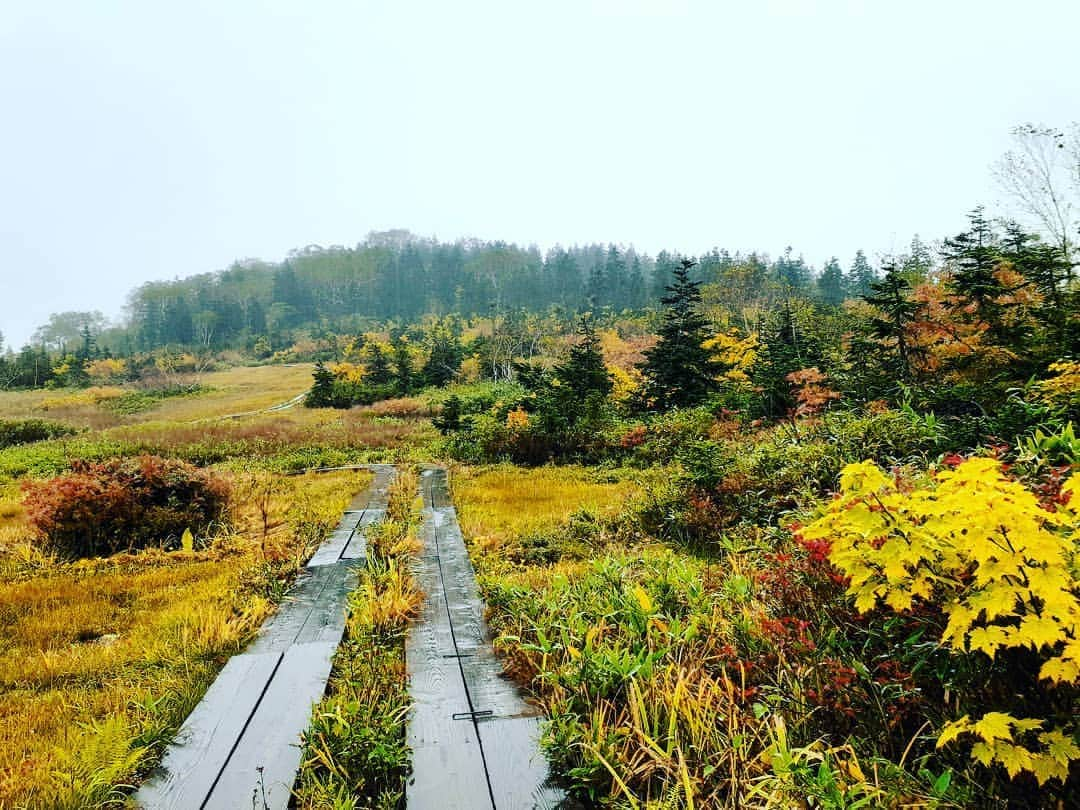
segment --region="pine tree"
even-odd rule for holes
[[[788,246],[785,250],[783,257],[777,260],[774,267],[774,271],[778,282],[783,286],[793,291],[800,291],[809,286],[811,275],[801,255],[797,258],[792,257],[792,247]]]
[[[769,316],[760,330],[762,337],[760,354],[753,370],[753,382],[761,392],[766,412],[775,415],[786,413],[793,407],[790,386],[786,378],[788,374],[813,366],[818,359],[819,353],[808,336],[804,334],[792,309],[792,301],[788,298],[780,311]]]
[[[579,403],[587,399],[590,395],[599,394],[606,397],[612,390],[613,384],[602,355],[599,338],[588,316],[584,314],[580,320],[579,331],[580,341],[570,349],[570,354],[567,362],[556,366],[554,375],[566,392],[574,397]]]
[[[878,309],[882,314],[871,319],[871,327],[875,336],[895,352],[895,373],[901,381],[911,380],[914,354],[908,338],[908,328],[919,310],[919,304],[910,297],[911,285],[895,264],[886,267],[883,279],[871,284],[871,294],[862,297],[865,301]]]
[[[444,403],[440,412],[432,418],[433,425],[444,435],[460,430],[462,426],[462,416],[463,404],[461,399],[456,395],[451,395]]]
[[[365,384],[373,386],[385,386],[393,381],[393,373],[386,355],[378,344],[370,342],[370,359],[365,363],[366,371],[364,379]]]
[[[691,281],[689,271],[696,263],[685,258],[675,270],[673,283],[667,287],[668,294],[661,300],[665,307],[657,345],[645,352],[646,360],[639,366],[645,379],[643,393],[647,405],[654,409],[664,410],[676,407],[690,407],[701,403],[718,388],[717,379],[722,370],[703,346],[707,336],[707,320],[698,312],[701,301],[700,282]]]
[[[430,354],[420,372],[424,384],[432,386],[441,387],[452,381],[457,374],[463,358],[463,351],[460,343],[454,334],[448,329],[440,326],[433,331]]]
[[[818,293],[822,301],[828,306],[837,306],[844,301],[844,282],[843,273],[836,257],[832,257],[825,266],[817,281]]]
[[[857,251],[847,278],[848,294],[853,297],[861,297],[872,293],[871,285],[876,280],[876,276],[862,249]]]
[[[924,281],[934,266],[933,257],[929,247],[921,241],[917,233],[911,241],[909,252],[903,259],[902,266],[903,273],[910,283],[914,286]]]
[[[393,345],[393,356],[394,380],[397,391],[400,396],[408,396],[413,392],[415,381],[415,372],[407,341],[400,339]]]
[[[335,377],[320,360],[315,365],[313,373],[313,384],[305,399],[305,406],[311,408],[333,407],[335,403]]]

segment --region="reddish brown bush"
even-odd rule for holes
[[[206,531],[209,525],[223,516],[228,500],[228,487],[225,482],[185,462],[145,455],[135,458],[115,459],[99,463],[75,462],[70,473],[45,481],[23,483],[24,505],[28,519],[52,550],[66,557],[100,556],[152,546],[177,548],[185,528],[197,535]]]

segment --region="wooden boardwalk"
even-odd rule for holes
[[[419,584],[426,596],[422,612],[407,641],[406,656],[414,707],[408,725],[408,742],[412,749],[413,773],[407,788],[408,810],[542,810],[564,806],[564,793],[550,783],[548,765],[539,748],[541,713],[523,699],[516,687],[502,676],[502,668],[493,651],[476,580],[448,494],[445,469],[425,469],[421,481],[424,511],[424,550],[416,568]]]
[[[392,465],[374,465],[375,478],[368,490],[354,498],[338,526],[312,558],[278,611],[266,621],[253,643],[244,652],[231,658],[179,731],[160,765],[135,795],[137,807],[176,810],[286,810],[302,757],[301,736],[310,724],[312,707],[322,699],[330,672],[332,659],[345,631],[347,597],[356,585],[355,567],[366,560],[365,528],[385,517],[389,486],[395,475]]]

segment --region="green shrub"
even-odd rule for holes
[[[0,419],[0,449],[74,434],[76,430],[71,426],[57,422],[39,419],[28,419],[14,420]]]
[[[165,399],[180,397],[189,397],[198,396],[213,390],[200,384],[188,385],[176,384],[157,388],[129,391],[119,396],[102,400],[99,404],[101,408],[120,414],[128,415],[143,412],[152,408]]]

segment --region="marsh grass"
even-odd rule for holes
[[[262,520],[249,505],[237,504],[233,528],[208,539],[206,550],[170,552],[156,550],[67,564],[37,553],[17,507],[4,495],[0,529],[0,808],[121,806],[127,789],[160,755],[165,745],[229,656],[243,648],[315,546],[336,523],[353,492],[365,487],[370,474],[346,472],[292,477],[270,505],[266,544],[262,543]]]

